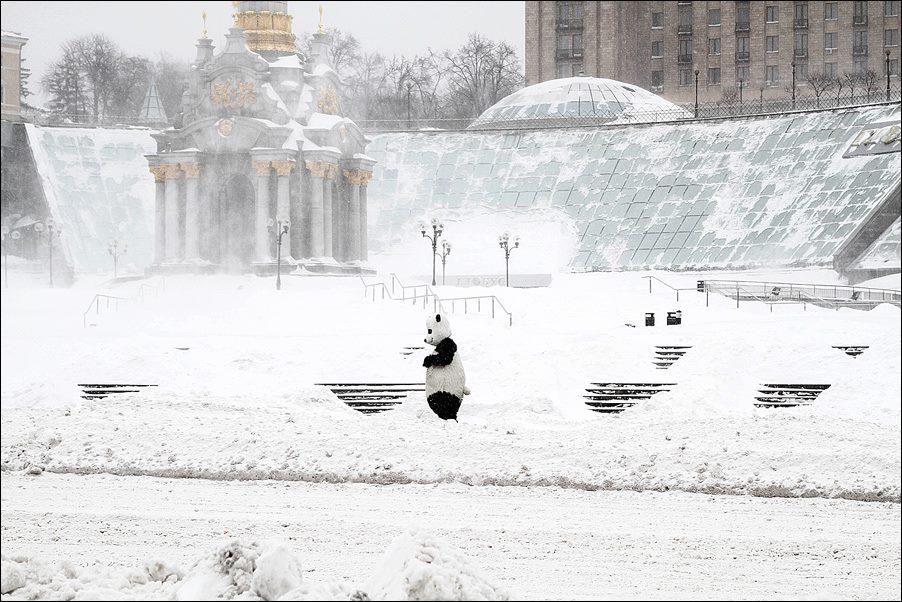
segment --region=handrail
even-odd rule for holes
[[[641,277],[649,280],[649,293],[652,294],[652,279],[653,279],[659,282],[672,290],[676,291],[676,301],[679,301],[679,291],[684,290],[697,291],[696,287],[692,287],[680,288],[674,287],[669,284],[661,279],[655,276],[648,275]]]
[[[711,280],[704,280],[704,282],[718,283],[761,284],[765,286],[770,285],[796,287],[822,288],[827,290],[832,289],[836,292],[840,289],[854,291],[872,292],[884,294],[902,295],[902,291],[894,289],[864,287],[852,285],[832,284],[825,284],[772,281],[732,280],[713,279]]]
[[[871,307],[876,303],[888,301],[884,298],[878,299],[855,299],[837,296],[833,297],[820,296],[804,290],[805,287],[814,285],[801,285],[797,283],[778,283],[759,281],[739,281],[709,280],[704,282],[704,290],[706,294],[710,291],[735,299],[738,308],[741,299],[757,301],[769,305],[772,313],[774,304],[802,303],[804,307],[811,304],[837,310],[843,307]],[[789,291],[780,291],[775,295],[767,293],[771,285],[781,288],[789,287]],[[749,283],[765,285],[763,291],[755,291],[744,285]],[[837,288],[843,287],[858,290],[858,288],[844,285],[837,285]],[[830,285],[821,287],[827,290],[834,288]],[[898,303],[898,300],[889,300],[890,303]]]
[[[505,308],[500,299],[493,295],[486,295],[466,297],[459,297],[443,299],[431,289],[430,285],[404,285],[393,272],[391,278],[392,291],[384,282],[367,283],[361,275],[360,279],[364,287],[364,296],[370,295],[374,302],[377,288],[381,288],[381,295],[384,300],[387,296],[390,300],[401,301],[410,301],[415,305],[419,299],[422,299],[424,308],[429,299],[433,299],[433,310],[447,311],[444,302],[451,302],[451,313],[456,313],[456,302],[464,301],[464,312],[468,314],[468,301],[477,301],[477,312],[481,312],[481,301],[488,298],[491,302],[492,319],[495,317],[495,306],[497,305],[508,317],[509,326],[512,326],[512,313]],[[401,286],[402,298],[395,297],[393,293],[395,281]],[[414,295],[407,296],[407,289],[414,289]],[[422,288],[425,290],[424,294],[418,294],[416,289]]]
[[[98,293],[94,295],[91,302],[87,308],[83,313],[83,328],[87,326],[86,320],[88,314],[92,308],[95,308],[96,314],[99,315],[101,306],[100,301],[102,299],[106,299],[106,308],[109,309],[110,305],[110,299],[115,300],[116,310],[118,310],[118,302],[123,300],[127,301],[127,298],[103,294]]]

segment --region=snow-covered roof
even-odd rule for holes
[[[290,54],[292,55],[281,56],[270,62],[271,67],[286,68],[301,68],[302,66],[300,59],[296,54]]]
[[[547,81],[525,88],[506,97],[485,111],[470,127],[475,128],[485,128],[519,122],[556,120],[582,122],[588,119],[598,119],[607,122],[628,122],[640,117],[645,121],[667,121],[691,116],[690,114],[671,102],[640,87],[609,79],[586,77],[572,77]]]
[[[338,124],[351,121],[344,117],[330,114],[326,114],[317,112],[310,115],[308,122],[308,127],[312,129],[332,129]]]

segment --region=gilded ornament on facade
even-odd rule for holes
[[[252,166],[255,171],[257,176],[262,177],[269,177],[271,169],[271,165],[270,161],[252,160]]]
[[[161,182],[165,181],[165,174],[166,170],[165,165],[161,165],[150,165],[149,168],[150,172],[154,175],[155,182]]]
[[[215,125],[218,134],[224,138],[230,136],[233,130],[234,126],[234,121],[228,118],[224,118],[217,121]]]
[[[163,178],[166,180],[174,180],[179,178],[181,174],[181,170],[178,163],[173,163],[171,164],[162,164],[159,166],[163,168]]]
[[[317,107],[320,113],[336,115],[338,113],[339,107],[337,94],[335,90],[332,86],[326,86],[318,93]]]
[[[366,185],[372,177],[372,172],[358,169],[354,169],[350,170],[344,170],[344,177],[353,185]]]
[[[256,102],[255,82],[245,82],[236,79],[234,82],[230,79],[226,79],[225,83],[214,83],[212,87],[211,101],[214,106],[221,106],[225,108],[240,109],[251,105]]]
[[[185,174],[185,177],[193,179],[199,177],[201,169],[201,165],[197,163],[180,163],[180,167]]]
[[[273,168],[276,172],[278,176],[286,176],[290,175],[290,174],[295,162],[291,160],[275,160],[271,162]]]

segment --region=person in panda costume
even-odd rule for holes
[[[423,363],[427,370],[426,377],[426,390],[427,402],[434,413],[443,420],[457,420],[457,415],[464,395],[471,394],[465,383],[465,374],[462,362],[457,351],[457,345],[451,338],[451,328],[447,317],[439,313],[427,318],[427,336],[423,341],[435,347],[435,351],[425,357]]]

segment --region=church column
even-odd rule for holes
[[[291,172],[295,162],[292,160],[275,160],[271,162],[277,176],[277,211],[276,220],[285,223],[290,223],[290,209],[289,180]],[[287,258],[292,258],[291,239],[291,235],[286,235],[282,240],[282,255]]]
[[[367,203],[367,183],[372,176],[372,172],[363,172],[367,175],[360,187],[360,219],[359,242],[358,248],[360,261],[368,261],[368,235],[367,214],[368,210]]]
[[[324,245],[324,216],[323,197],[324,181],[328,167],[328,163],[321,161],[306,161],[306,166],[310,174],[310,186],[311,194],[309,207],[310,211],[310,257],[320,258],[325,256]]]
[[[269,187],[271,168],[271,162],[254,160],[252,164],[257,176],[255,217],[255,262],[271,262],[269,247],[269,236],[268,229],[270,217],[269,212]]]
[[[201,165],[197,163],[181,163],[180,167],[184,171],[186,180],[186,206],[185,229],[185,250],[184,257],[185,261],[195,261],[199,259],[200,223],[200,208],[198,196],[198,182],[201,170]]]
[[[165,216],[165,166],[161,165],[152,165],[148,168],[154,176],[155,184],[155,208],[154,231],[154,264],[160,265],[164,260],[165,256],[165,229],[166,225]]]
[[[163,164],[164,169],[165,187],[165,251],[164,262],[169,263],[175,263],[179,261],[179,253],[180,237],[178,179],[181,173],[178,164]]]
[[[333,256],[333,181],[337,173],[337,165],[332,163],[327,163],[328,168],[323,179],[323,232],[324,256],[332,258]]]
[[[348,240],[347,255],[349,260],[366,260],[366,192],[365,187],[372,175],[370,171],[359,169],[345,170],[344,174],[350,186],[350,197],[348,223]]]

